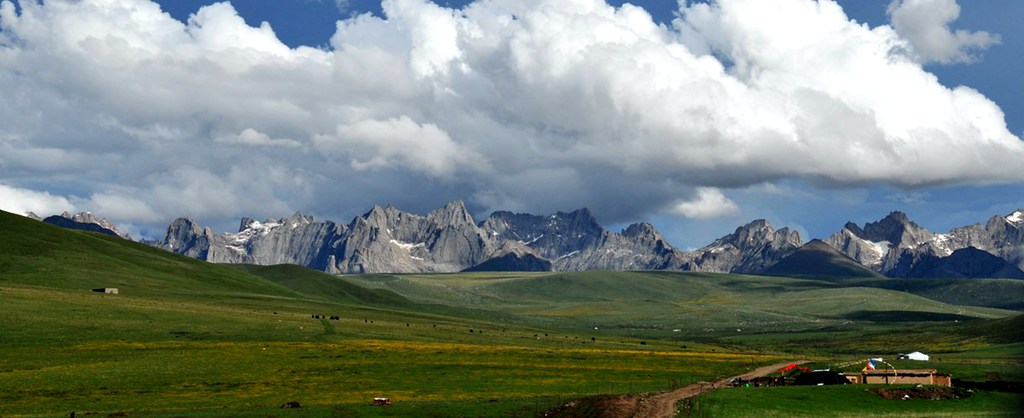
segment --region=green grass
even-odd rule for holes
[[[736,374],[756,365],[806,356],[825,363],[869,354],[932,350],[940,368],[962,378],[1021,379],[1021,316],[993,292],[1009,290],[1004,299],[1015,298],[1013,281],[956,282],[957,290],[974,292],[982,306],[959,305],[922,296],[942,288],[939,284],[899,290],[862,281],[663,272],[513,273],[333,276],[294,266],[230,266],[205,263],[100,234],[66,230],[0,212],[0,416],[65,416],[71,411],[105,414],[122,411],[138,416],[529,416],[535,412],[581,395],[648,391]],[[386,395],[397,401],[391,408],[374,408],[369,399]],[[296,412],[277,408],[289,400],[305,406]],[[96,287],[119,287],[119,295],[93,293]],[[314,314],[341,317],[336,321],[313,319]],[[988,411],[981,402],[963,411]]]
[[[604,329],[622,336],[665,339],[716,339],[786,333],[803,333],[849,329],[868,332],[888,329],[897,321],[916,323],[953,323],[958,320],[1009,317],[1020,313],[1016,311],[980,306],[953,305],[906,292],[863,286],[861,282],[842,283],[826,280],[696,273],[650,272],[587,272],[583,273],[551,273],[507,274],[491,277],[480,275],[458,275],[346,276],[345,280],[364,287],[390,290],[414,300],[471,308],[485,308],[504,313],[517,320],[540,325]]]
[[[77,411],[186,414],[227,408],[241,415],[294,400],[325,411],[363,406],[374,396],[390,396],[400,404],[474,408],[485,401],[489,409],[501,411],[544,399],[596,393],[653,390],[726,375],[775,358],[755,354],[690,352],[618,339],[589,340],[566,334],[544,333],[501,323],[325,305],[280,304],[276,312],[216,304],[169,302],[140,297],[4,286],[5,308],[22,316],[4,319],[0,352],[0,416],[55,416]],[[315,320],[306,314],[313,307],[342,316],[340,321]]]
[[[660,389],[733,373],[776,358],[755,353],[722,353],[722,347],[696,344],[684,351],[674,343],[636,340],[528,323],[509,323],[507,314],[470,307],[415,301],[387,290],[365,288],[339,278],[292,266],[255,267],[211,265],[132,243],[80,231],[68,231],[0,213],[0,387],[0,416],[59,416],[74,411],[107,414],[119,411],[145,416],[246,416],[275,410],[284,402],[297,401],[306,406],[300,414],[380,416],[421,410],[439,416],[508,416],[584,394]],[[367,406],[374,396],[389,396],[397,402],[392,408],[380,409]],[[118,296],[90,292],[93,287],[119,287]],[[340,316],[338,321],[314,319],[313,314]]]
[[[900,400],[890,400],[877,395],[869,390],[888,387],[873,385],[844,385],[838,386],[771,387],[763,388],[728,388],[708,393],[680,403],[680,416],[715,417],[841,417],[849,416],[868,417],[946,417],[1019,416],[1023,406],[1020,395],[1011,393],[973,392],[965,399],[928,400],[922,399]]]

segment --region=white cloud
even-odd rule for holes
[[[736,203],[725,196],[720,190],[712,188],[701,187],[696,190],[696,195],[692,200],[676,202],[670,209],[670,212],[691,218],[698,219],[709,219],[737,215],[740,211]]]
[[[246,128],[237,134],[230,134],[217,137],[216,140],[222,143],[255,146],[302,147],[300,142],[290,139],[278,139],[272,138],[266,134],[250,128]]]
[[[889,25],[873,28],[851,21],[832,0],[728,0],[684,5],[672,25],[657,25],[641,7],[612,7],[602,0],[496,0],[475,2],[458,11],[424,0],[386,0],[383,18],[366,14],[339,21],[329,49],[285,47],[268,24],[249,27],[228,2],[199,8],[186,24],[176,21],[148,0],[52,0],[44,3],[0,1],[0,166],[0,179],[19,185],[41,178],[131,222],[186,215],[228,218],[249,215],[277,215],[294,209],[357,212],[374,203],[410,201],[412,210],[429,209],[452,197],[475,199],[471,205],[542,212],[588,205],[607,223],[630,220],[682,201],[680,213],[727,213],[737,206],[720,191],[791,179],[841,187],[880,183],[909,188],[937,185],[1024,181],[1024,171],[1004,169],[1024,161],[1024,142],[1008,131],[1000,107],[969,87],[946,88],[906,52],[907,40]]]
[[[890,16],[895,31],[908,40],[912,49],[912,53],[919,62],[926,63],[936,62],[941,64],[970,63],[978,59],[977,54],[1001,42],[1000,36],[983,31],[970,32],[963,30],[952,31],[948,25],[957,20],[960,14],[960,7],[955,0],[893,0],[888,7],[887,11]]]
[[[131,220],[141,222],[149,222],[153,223],[167,220],[164,214],[159,213],[146,202],[131,196],[127,193],[117,193],[106,191],[92,195],[89,199],[81,199],[78,204],[90,208],[90,211],[115,220]]]
[[[32,212],[44,218],[51,215],[61,213],[65,211],[75,212],[75,206],[66,198],[59,196],[55,196],[50,193],[15,187],[0,183],[0,209],[12,213],[25,216],[28,212]]]
[[[347,125],[338,125],[335,135],[318,135],[314,140],[318,149],[328,153],[338,153],[352,156],[351,165],[358,170],[407,167],[436,176],[446,176],[452,174],[458,165],[481,167],[485,165],[482,157],[470,151],[462,149],[454,143],[448,134],[433,124],[419,124],[405,115],[387,120],[365,120]]]

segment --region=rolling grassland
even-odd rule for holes
[[[594,393],[659,390],[725,374],[777,358],[755,352],[728,352],[721,346],[696,344],[684,351],[676,342],[645,341],[512,321],[502,312],[414,301],[387,290],[362,288],[328,275],[292,266],[261,267],[212,265],[96,234],[64,230],[5,214],[0,237],[0,416],[65,416],[73,411],[106,414],[124,411],[134,416],[249,416],[294,401],[303,405],[303,415],[370,416],[416,410],[413,414],[499,416],[530,413],[571,398]],[[396,404],[386,410],[369,406],[372,397],[390,396]],[[117,296],[90,291],[100,287],[118,287]]]
[[[915,350],[930,351],[938,358],[931,365],[965,377],[1022,380],[1021,317],[1015,307],[1024,288],[1016,281],[931,282],[912,288],[862,281],[657,272],[623,272],[333,276],[295,266],[231,266],[205,263],[115,238],[59,228],[0,212],[0,416],[67,416],[70,412],[151,416],[527,416],[588,395],[656,391],[740,373],[757,366],[801,358],[825,363]],[[953,411],[1006,411],[1010,401],[998,394]],[[372,397],[389,396],[395,404],[386,408],[371,406]],[[957,298],[942,297],[942,286],[957,286]],[[116,296],[91,291],[106,286],[120,289]],[[279,409],[292,400],[303,405],[298,409]]]

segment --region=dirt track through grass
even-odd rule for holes
[[[565,418],[585,417],[606,418],[670,418],[677,415],[677,404],[682,400],[703,394],[713,390],[726,387],[733,378],[749,379],[767,375],[791,363],[787,362],[764,366],[732,377],[718,379],[710,382],[702,381],[664,392],[640,394],[608,395],[601,395],[570,402],[561,407],[545,412],[542,416]],[[807,361],[796,362],[801,365]]]
[[[638,411],[632,416],[636,418],[670,418],[675,416],[677,411],[676,405],[681,400],[699,395],[708,391],[726,387],[733,378],[749,379],[767,375],[791,364],[787,362],[764,366],[743,374],[710,382],[700,382],[649,397],[640,399]],[[807,362],[795,362],[799,365]]]

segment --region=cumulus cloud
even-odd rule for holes
[[[941,64],[970,63],[978,59],[977,54],[1000,42],[1000,36],[983,31],[950,30],[949,24],[959,19],[960,7],[955,0],[893,0],[887,10],[896,32],[909,41],[913,54],[917,60],[926,63],[936,62]]]
[[[662,26],[637,6],[612,7],[603,0],[495,0],[474,2],[457,11],[426,0],[384,0],[382,16],[360,15],[339,21],[328,48],[286,47],[267,23],[249,27],[227,1],[200,8],[185,22],[176,21],[149,0],[13,2],[2,0],[0,8],[0,179],[15,184],[50,184],[84,197],[82,209],[117,211],[125,221],[150,222],[182,215],[231,218],[313,209],[327,216],[350,215],[375,203],[411,201],[410,210],[427,211],[447,199],[464,198],[476,209],[513,209],[539,212],[588,206],[605,222],[630,221],[671,206],[682,216],[719,216],[738,210],[722,191],[794,178],[827,187],[881,183],[906,188],[953,184],[1024,181],[1024,171],[1004,169],[1024,161],[1024,142],[1008,131],[1000,107],[970,87],[947,88],[921,66],[921,47],[899,28],[854,23],[832,0],[722,0],[682,4],[677,20]],[[909,8],[909,0],[894,8],[894,22]]]
[[[232,144],[258,146],[302,147],[301,143],[297,141],[289,139],[278,139],[272,138],[266,134],[255,130],[251,128],[247,128],[237,134],[229,134],[217,137],[216,140],[225,143]]]
[[[55,196],[47,192],[42,192],[21,188],[15,187],[0,183],[0,209],[12,213],[20,215],[25,215],[31,212],[43,217],[67,211],[74,211],[75,207],[67,198],[60,196]]]
[[[669,211],[691,218],[698,219],[707,219],[737,215],[740,211],[736,203],[725,196],[720,190],[712,188],[702,187],[697,189],[695,197],[691,200],[677,202]]]
[[[460,149],[445,132],[433,124],[418,124],[407,116],[385,120],[365,120],[349,125],[338,125],[335,134],[319,135],[315,138],[316,147],[324,152],[348,155],[352,156],[351,164],[354,169],[361,170],[376,168],[387,168],[404,166],[436,176],[446,176],[454,172],[457,165],[478,166],[482,164],[482,157],[471,151]]]

